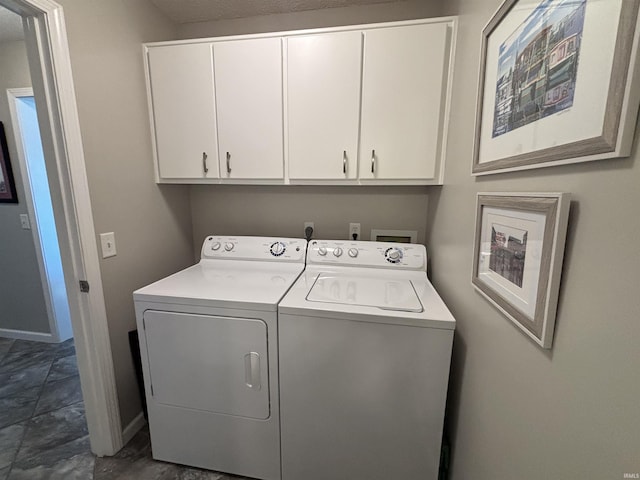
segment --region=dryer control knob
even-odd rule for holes
[[[284,254],[286,250],[286,247],[284,243],[280,242],[274,242],[270,247],[270,251],[273,256],[280,256]]]
[[[324,247],[319,247],[318,252],[319,255],[324,256],[327,254],[327,249]]]
[[[212,250],[214,251],[218,251],[220,249],[221,245],[221,243],[219,242],[214,242],[211,247]]]
[[[226,251],[232,251],[234,247],[234,244],[230,242],[226,242],[224,247]]]
[[[357,248],[350,248],[348,251],[348,255],[353,258],[355,258],[358,256],[358,252],[359,253]]]
[[[333,255],[336,257],[340,257],[342,255],[343,251],[340,247],[336,247],[333,251]]]

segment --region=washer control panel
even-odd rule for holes
[[[329,264],[351,266],[406,269],[426,271],[427,259],[426,249],[423,245],[386,242],[380,242],[328,240],[313,240],[309,242],[307,254],[307,264]]]
[[[263,237],[225,236],[208,236],[203,243],[201,254],[201,259],[221,259],[279,261],[301,263],[305,262],[307,244],[306,240],[300,239]]]

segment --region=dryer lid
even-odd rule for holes
[[[320,273],[305,299],[312,302],[320,302],[351,305],[367,307],[375,307],[386,310],[413,312],[424,312],[424,310],[411,280],[390,278],[356,276],[332,273]]]

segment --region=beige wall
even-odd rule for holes
[[[470,175],[481,30],[501,2],[497,0],[460,0],[457,4],[461,16],[452,110],[452,132],[444,188],[430,191],[428,244],[431,248],[433,281],[458,320],[449,397],[448,432],[453,441],[452,480],[619,479],[625,472],[640,472],[640,383],[637,376],[640,369],[640,297],[638,288],[640,220],[640,168],[636,145],[632,158],[556,167],[520,173],[494,175],[475,179]],[[554,346],[552,351],[541,350],[477,293],[470,284],[476,192],[481,191],[565,191],[573,194]]]
[[[410,187],[318,187],[296,186],[277,187],[195,186],[191,188],[194,253],[198,256],[202,241],[207,234],[262,235],[303,237],[303,221],[315,222],[315,238],[348,238],[348,222],[361,222],[363,239],[368,239],[371,228],[415,230],[419,232],[419,240],[423,241],[426,228],[427,188]],[[178,27],[181,38],[189,38],[276,31],[411,19],[438,16],[443,12],[439,1],[412,0],[391,3],[262,16],[243,19],[187,24]]]
[[[3,329],[17,330],[31,332],[50,333],[50,329],[32,232],[21,228],[19,215],[28,213],[19,165],[6,90],[10,88],[30,87],[31,83],[25,45],[22,41],[0,43],[0,120],[4,125],[19,202],[15,204],[0,203],[0,337]]]
[[[255,33],[339,26],[369,23],[403,20],[441,16],[444,12],[441,0],[407,0],[394,2],[370,5],[363,5],[317,10],[259,16],[247,18],[205,22],[197,22],[179,25],[180,38],[194,38]]]
[[[152,158],[141,46],[142,42],[175,39],[175,27],[146,0],[59,0],[64,8],[96,233],[115,231],[118,256],[100,261],[123,427],[127,425],[141,410],[126,332],[136,328],[132,297],[133,290],[190,264],[193,258],[188,186],[157,186],[153,179]]]
[[[315,225],[314,238],[348,238],[350,222],[361,222],[362,237],[368,241],[371,228],[417,230],[419,241],[424,242],[428,201],[425,187],[328,187],[294,186],[265,187],[261,186],[193,186],[191,195],[195,254],[199,256],[202,243],[205,237],[210,234],[236,235],[280,236],[304,238],[304,221],[313,221]]]

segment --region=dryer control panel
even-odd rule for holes
[[[360,267],[391,268],[426,271],[427,259],[426,249],[423,245],[388,242],[379,242],[336,240],[313,240],[309,243],[307,255],[307,264],[328,264]]]
[[[259,261],[276,261],[296,263],[304,263],[307,245],[306,240],[301,239],[241,236],[208,236],[204,241],[201,253],[201,259],[225,259]]]

